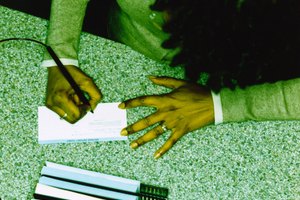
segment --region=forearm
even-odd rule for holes
[[[254,86],[249,87],[245,89],[237,89],[233,91],[224,88],[221,92],[221,99],[223,114],[223,122],[232,122],[252,120],[262,121],[263,120],[300,120],[300,78],[286,81],[281,81],[271,84],[265,84]]]
[[[48,30],[47,39],[46,43],[51,46],[58,56],[60,58],[78,60],[77,55],[79,43],[80,36],[82,28],[82,24],[84,19],[86,8],[88,0],[52,0],[50,20]],[[47,53],[45,53],[45,60],[51,59],[50,55]]]

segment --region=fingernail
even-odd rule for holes
[[[125,129],[122,129],[120,134],[123,136],[127,136],[128,135],[128,131],[124,128]]]
[[[157,76],[149,75],[148,78],[151,79],[155,79],[156,77]]]
[[[158,159],[161,155],[161,153],[156,153],[154,156],[155,159]]]
[[[138,143],[134,142],[130,144],[130,146],[133,150],[134,149],[138,147]]]
[[[118,108],[123,109],[125,108],[125,102],[124,104],[123,102],[119,104],[118,107]]]

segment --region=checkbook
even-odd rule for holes
[[[94,111],[94,113],[88,112],[84,117],[74,124],[71,124],[66,121],[61,119],[56,113],[49,109],[45,106],[38,107],[38,141],[40,144],[63,143],[77,142],[102,141],[127,140],[127,136],[121,136],[120,133],[121,129],[127,126],[126,110],[120,109],[118,107],[119,103],[100,103]]]

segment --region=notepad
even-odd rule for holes
[[[70,124],[64,120],[61,120],[59,116],[45,106],[38,107],[38,141],[40,144],[63,143],[75,142],[98,141],[128,140],[126,136],[121,136],[120,133],[121,129],[127,126],[126,114],[126,110],[119,109],[118,106],[119,103],[100,103],[94,111],[94,113],[87,113],[84,117],[74,124]]]

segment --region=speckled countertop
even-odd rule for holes
[[[12,41],[0,44],[0,179],[0,198],[4,200],[19,199],[30,199],[32,195],[39,177],[42,166],[48,161],[100,172],[132,179],[139,180],[144,183],[161,186],[169,188],[169,200],[212,199],[300,199],[300,122],[290,121],[233,123],[207,127],[190,133],[185,136],[165,155],[161,159],[155,160],[152,155],[164,142],[168,136],[168,133],[136,150],[129,149],[129,142],[143,133],[130,136],[127,141],[76,143],[68,144],[42,145],[37,143],[37,110],[38,106],[44,105],[47,74],[46,70],[39,67],[43,54],[43,47],[33,43]],[[79,53],[81,69],[92,76],[104,95],[103,102],[116,102],[141,95],[168,92],[164,88],[152,85],[146,75],[166,75],[176,77],[183,77],[182,69],[169,67],[151,60],[123,45],[86,33],[82,33]],[[0,39],[12,37],[26,37],[45,41],[48,21],[0,6]],[[137,108],[127,111],[128,122],[131,123],[151,113],[151,108]]]

